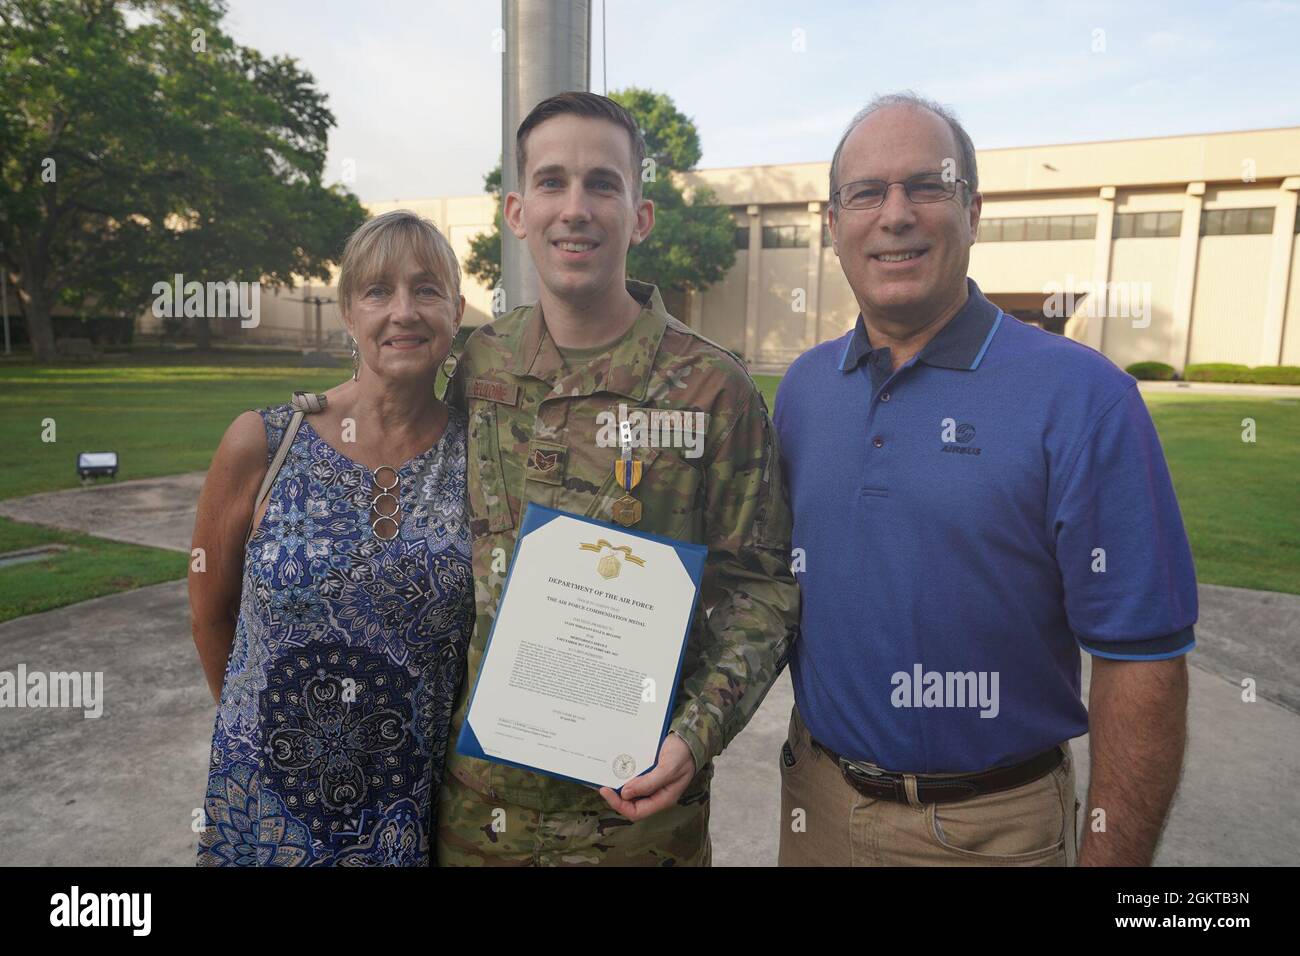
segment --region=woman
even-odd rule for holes
[[[397,210],[368,221],[347,241],[338,286],[342,316],[353,341],[354,375],[324,394],[324,407],[302,418],[264,500],[258,494],[293,416],[290,404],[244,413],[233,422],[217,450],[199,501],[193,546],[202,548],[207,568],[189,576],[194,640],[218,709],[212,744],[204,826],[198,848],[199,865],[429,865],[432,816],[442,776],[448,725],[474,617],[470,540],[465,504],[465,420],[435,398],[435,378],[450,352],[464,309],[455,254],[431,222]]]

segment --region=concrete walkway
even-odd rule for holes
[[[96,484],[0,501],[0,517],[51,526],[63,530],[90,534],[114,540],[189,552],[197,503],[206,470],[159,478]]]
[[[103,717],[85,720],[79,710],[0,709],[0,863],[11,865],[192,864],[194,812],[201,807],[215,710],[193,650],[184,581],[170,582],[0,624],[0,670],[13,672],[21,662],[31,671],[103,671]],[[1295,655],[1300,597],[1202,585],[1198,648],[1192,655],[1189,745],[1183,782],[1156,862],[1163,865],[1294,865],[1300,861],[1300,821],[1293,810],[1300,779],[1300,671]],[[785,734],[793,695],[788,676],[782,676],[750,724],[719,761],[711,814],[716,865],[774,865],[780,828],[778,751]],[[32,498],[43,498],[41,514],[61,527],[187,551],[201,472],[178,477],[61,492],[0,503],[0,515],[30,518]],[[1087,784],[1087,737],[1074,741],[1081,799]],[[1243,702],[1241,681],[1248,676],[1257,680],[1257,701]]]

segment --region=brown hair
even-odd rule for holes
[[[636,120],[627,109],[608,97],[584,91],[567,91],[545,99],[536,105],[518,127],[516,138],[516,163],[519,188],[523,190],[526,165],[526,140],[530,132],[546,120],[562,115],[572,115],[606,120],[624,129],[628,134],[631,146],[632,168],[631,188],[634,200],[641,197],[641,171],[646,155],[646,143]]]
[[[460,267],[455,254],[447,240],[432,222],[408,210],[394,210],[369,219],[349,237],[343,252],[338,283],[340,307],[346,314],[350,309],[353,297],[362,286],[387,272],[392,263],[408,252],[413,254],[418,264],[442,280],[443,290],[452,301],[458,299],[460,292]]]

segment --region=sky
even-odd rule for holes
[[[848,120],[874,95],[908,88],[954,108],[979,149],[1300,125],[1300,0],[1251,0],[1247,2],[1027,2],[899,3],[768,0],[592,1],[592,91],[638,86],[665,93],[698,125],[703,147],[702,168],[828,160]],[[344,181],[365,201],[473,195],[500,155],[501,119],[500,3],[495,0],[230,0],[226,29],[240,44],[296,58],[326,93],[338,124],[331,137],[326,182]]]

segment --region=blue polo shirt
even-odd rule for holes
[[[1080,699],[1080,648],[1099,657],[1157,661],[1192,649],[1198,597],[1191,553],[1159,440],[1135,381],[1095,350],[1004,315],[968,278],[969,301],[918,355],[893,373],[888,348],[872,348],[861,316],[854,330],[797,358],[780,385],[775,412],[794,518],[794,564],[802,595],[801,633],[789,656],[797,705],[814,739],[843,755],[901,772],[932,773],[977,771],[1022,760],[1088,731],[1087,713]]]

